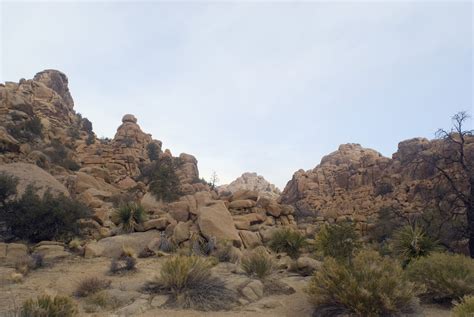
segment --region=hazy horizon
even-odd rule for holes
[[[433,138],[437,128],[450,128],[450,117],[458,111],[467,110],[474,116],[472,89],[473,60],[472,49],[472,18],[473,6],[471,2],[369,2],[241,3],[99,2],[4,2],[0,3],[1,31],[0,82],[30,78],[43,69],[58,69],[68,76],[70,90],[75,102],[75,110],[91,120],[98,137],[113,137],[124,113],[134,113],[143,131],[150,133],[175,155],[185,152],[196,156],[201,177],[209,178],[214,170],[225,185],[246,172],[255,172],[282,189],[296,170],[314,168],[324,156],[336,150],[341,143],[358,143],[390,157],[396,151],[398,142],[415,137]]]

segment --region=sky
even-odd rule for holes
[[[124,113],[134,114],[143,130],[162,142],[176,156],[183,152],[196,155],[201,176],[209,179],[214,170],[222,184],[228,183],[245,172],[256,172],[282,189],[296,170],[315,168],[323,156],[335,151],[342,143],[358,143],[390,157],[397,149],[398,142],[415,137],[433,138],[437,128],[450,128],[450,116],[461,110],[473,112],[473,3],[469,1],[365,1],[260,2],[238,1],[141,2],[45,1],[0,1],[0,82],[30,78],[43,69],[58,69],[67,75],[76,110],[93,122],[94,130],[99,137],[113,137]]]

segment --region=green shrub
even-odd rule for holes
[[[110,280],[101,279],[97,277],[87,277],[79,282],[79,283],[74,294],[79,297],[85,297],[98,292],[107,288],[110,286],[111,282]]]
[[[427,255],[431,252],[439,249],[437,243],[427,235],[421,227],[417,225],[408,225],[399,229],[394,233],[392,241],[392,246],[394,253],[400,257],[406,265],[408,263],[412,260]]]
[[[182,194],[180,187],[180,182],[176,172],[177,167],[172,157],[163,157],[142,168],[141,173],[142,178],[149,182],[149,186],[150,190],[156,199],[165,201],[166,202],[171,202],[177,200]]]
[[[153,143],[149,143],[146,147],[148,156],[151,161],[157,161],[159,158],[160,151],[160,147],[155,143],[151,142]]]
[[[76,316],[78,312],[77,308],[77,304],[69,297],[65,296],[53,296],[43,295],[38,297],[35,299],[30,299],[24,302],[22,306],[20,316],[23,317],[65,317]]]
[[[29,186],[21,198],[14,202],[10,203],[5,213],[5,220],[7,228],[11,230],[12,234],[19,238],[28,240],[32,242],[38,242],[44,240],[53,240],[68,239],[79,234],[79,228],[77,222],[78,219],[90,217],[90,210],[84,205],[61,194],[56,197],[47,191],[42,198],[37,195],[33,187]]]
[[[456,304],[452,311],[452,315],[455,317],[470,317],[474,316],[474,295],[470,295],[472,296],[465,296],[462,301]]]
[[[143,223],[146,219],[146,214],[145,210],[141,205],[134,203],[129,203],[122,206],[115,210],[112,216],[112,220],[115,224],[120,226],[122,231],[128,233],[135,231],[139,225]]]
[[[37,116],[34,115],[29,119],[16,124],[12,124],[7,127],[7,131],[16,139],[20,141],[28,142],[32,142],[38,138],[42,138],[43,134],[42,132],[43,128],[41,121]]]
[[[11,199],[16,195],[17,191],[16,189],[18,184],[18,179],[8,174],[2,172],[1,174],[0,172],[0,212],[5,211],[4,209],[6,206],[7,201]]]
[[[474,260],[462,255],[435,252],[428,256],[419,258],[408,265],[407,271],[411,280],[426,287],[424,294],[425,298],[438,302],[448,302],[461,299],[464,295],[470,295],[474,294]]]
[[[272,235],[269,245],[272,250],[276,252],[284,252],[288,254],[291,258],[295,259],[299,257],[301,248],[306,245],[306,238],[299,232],[291,229],[285,228],[277,231]]]
[[[69,170],[76,171],[80,169],[80,165],[76,162],[70,158],[70,150],[64,145],[60,142],[54,139],[43,151],[50,159],[51,163],[61,166]]]
[[[212,264],[207,259],[194,256],[189,256],[177,255],[169,259],[163,264],[160,274],[155,281],[149,283],[145,286],[148,291],[169,294],[171,298],[166,305],[183,308],[190,308],[204,311],[229,309],[232,304],[236,302],[236,296],[234,292],[226,288],[224,282],[211,274],[211,268]]]
[[[318,252],[322,253],[322,255],[332,257],[339,261],[346,261],[351,258],[356,250],[360,247],[359,236],[355,230],[354,225],[350,223],[344,223],[340,224],[326,225],[320,230],[316,236],[315,246]]]
[[[408,224],[408,219],[402,218],[400,215],[400,211],[392,208],[383,208],[378,211],[378,216],[375,222],[373,228],[369,232],[370,237],[373,241],[378,243],[382,243],[392,237],[395,231],[403,226]]]
[[[351,264],[343,263],[330,257],[325,259],[321,268],[315,272],[306,290],[316,307],[316,316],[334,316],[340,314],[360,316],[390,316],[402,313],[413,313],[417,306],[416,296],[418,291],[414,283],[410,282],[399,264],[394,260],[381,257],[376,251],[360,251],[353,259]]]
[[[274,262],[272,258],[262,246],[261,248],[257,248],[249,252],[243,256],[241,261],[241,265],[244,271],[250,276],[256,276],[261,279],[264,279],[270,275],[273,271],[275,267]]]

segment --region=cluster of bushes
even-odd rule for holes
[[[141,170],[141,178],[147,181],[151,192],[158,200],[162,200],[166,202],[171,202],[177,200],[182,194],[180,188],[180,184],[179,179],[176,173],[177,166],[172,157],[162,157],[145,166]]]
[[[474,293],[474,260],[462,255],[442,252],[435,240],[431,239],[421,227],[416,225],[402,226],[391,231],[389,247],[390,251],[384,255],[361,244],[360,240],[353,226],[349,224],[335,224],[323,228],[316,237],[316,249],[324,258],[322,267],[315,272],[307,288],[308,293],[315,306],[315,316],[353,315],[362,316],[390,316],[403,314],[416,313],[419,308],[419,298],[425,301],[447,304],[459,302],[454,311],[458,316],[467,316],[474,314],[474,310],[469,310],[472,305],[471,297]]]
[[[11,312],[12,316],[29,317],[41,317],[45,316],[52,317],[70,317],[78,315],[78,308],[76,303],[70,297],[57,295],[58,296],[41,295],[34,299],[26,300],[18,310]]]
[[[15,236],[19,238],[34,242],[45,240],[67,240],[80,233],[77,221],[82,218],[88,218],[91,214],[89,209],[81,203],[63,195],[54,196],[49,192],[44,193],[43,197],[40,197],[33,186],[28,186],[21,198],[15,198],[16,194],[17,180],[14,178],[5,174],[0,174],[0,216],[5,221],[7,229]]]
[[[38,138],[42,138],[43,134],[43,126],[40,119],[36,115],[32,115],[30,119],[21,122],[16,124],[12,124],[7,127],[7,132],[11,135],[16,139],[20,141],[27,142],[32,142]]]
[[[67,147],[58,141],[54,140],[46,147],[43,151],[49,158],[52,163],[63,167],[68,170],[75,171],[79,170],[80,166],[78,163],[71,159],[69,155],[70,151]]]
[[[132,203],[128,203],[117,208],[114,212],[111,218],[114,223],[119,226],[121,231],[125,233],[129,233],[137,230],[137,229],[146,219],[146,213],[144,208],[140,204]]]

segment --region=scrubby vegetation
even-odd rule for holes
[[[205,238],[200,235],[194,235],[192,238],[191,251],[193,255],[202,256],[208,256],[213,252],[216,247],[216,238],[212,237],[208,239]]]
[[[42,138],[43,134],[43,126],[40,119],[36,115],[32,115],[30,119],[25,120],[19,123],[9,125],[6,130],[16,139],[20,141],[27,142],[32,142],[38,138]]]
[[[277,230],[274,234],[273,234],[269,242],[269,246],[273,251],[278,252],[284,252],[292,258],[295,259],[300,255],[301,248],[307,244],[306,239],[300,232],[288,228]]]
[[[474,295],[470,295],[472,296],[465,296],[461,301],[457,303],[453,309],[452,314],[453,312],[453,317],[470,317],[474,316]]]
[[[401,258],[405,265],[412,260],[422,256],[425,256],[439,248],[436,242],[430,237],[426,234],[420,226],[416,225],[407,225],[395,231],[392,242],[393,244],[393,250],[395,254]]]
[[[54,139],[47,147],[42,150],[50,159],[51,163],[61,166],[69,170],[76,171],[80,169],[80,165],[72,159],[70,157],[70,150],[64,145],[60,142]]]
[[[159,146],[155,143],[152,142],[147,145],[147,148],[146,146],[148,156],[151,161],[157,161],[159,158],[160,150]]]
[[[20,311],[20,317],[67,317],[76,316],[78,312],[77,305],[70,297],[64,296],[55,296],[43,295],[34,299],[30,299],[24,302]]]
[[[79,235],[79,229],[77,223],[78,219],[90,217],[90,210],[84,205],[61,194],[56,197],[49,192],[46,192],[43,197],[39,197],[31,185],[25,191],[21,198],[11,201],[4,201],[0,207],[0,213],[5,222],[7,227],[14,236],[34,242],[45,240],[55,240],[68,239],[75,235]],[[6,186],[1,189],[3,197],[13,197],[16,192],[16,183],[7,177],[2,175],[0,183]]]
[[[44,260],[42,255],[38,253],[35,253],[30,256],[26,256],[20,257],[15,261],[15,270],[25,276],[26,275],[30,272],[30,271],[35,270],[44,266]]]
[[[75,292],[75,296],[81,297],[85,297],[98,292],[107,288],[110,286],[111,282],[110,280],[102,279],[98,277],[87,277],[79,282]]]
[[[309,284],[307,291],[312,301],[316,306],[316,316],[334,316],[340,314],[363,316],[390,316],[402,313],[413,313],[417,307],[416,295],[418,291],[414,283],[410,282],[399,264],[395,260],[381,257],[376,251],[361,251],[352,259],[351,264],[340,262],[331,257],[325,259],[320,270],[316,271]]]
[[[236,296],[234,292],[226,288],[223,281],[212,275],[210,270],[212,265],[207,259],[201,257],[177,255],[167,260],[163,265],[159,276],[152,282],[148,283],[145,287],[148,291],[162,293],[170,295],[170,299],[167,304],[168,306],[184,308],[190,308],[205,311],[222,310],[229,309],[236,300]]]
[[[182,194],[180,188],[179,178],[176,173],[177,165],[174,161],[173,158],[165,156],[154,161],[141,169],[141,177],[149,183],[149,188],[152,193],[158,200],[162,200],[166,202],[171,202],[177,200]]]
[[[339,261],[345,261],[349,260],[360,246],[359,236],[355,229],[354,225],[350,223],[343,223],[341,224],[336,224],[324,226],[317,234],[315,243],[316,249],[319,253],[326,257],[332,257]]]
[[[136,270],[136,262],[137,264],[136,256],[133,250],[129,248],[123,248],[122,253],[118,258],[116,258],[112,259],[109,271],[110,271],[111,274],[118,274],[122,273]]]
[[[134,203],[129,203],[122,206],[115,210],[112,216],[112,220],[115,224],[119,226],[123,232],[128,233],[135,231],[146,219],[146,214],[145,210],[141,205]]]
[[[222,242],[218,242],[215,251],[213,255],[220,261],[218,262],[225,262],[236,263],[239,259],[239,255],[234,247],[233,248],[232,242],[226,241]]]
[[[251,251],[250,251],[242,257],[241,264],[244,271],[250,276],[255,276],[260,279],[264,279],[274,272],[275,264],[272,258],[263,247],[259,247]]]
[[[425,287],[426,289],[422,296],[426,299],[441,302],[449,303],[453,300],[459,300],[464,296],[474,294],[474,261],[466,256],[455,254],[442,253],[436,252],[426,257],[422,257],[414,261],[408,265],[407,269],[410,279],[420,285]]]

